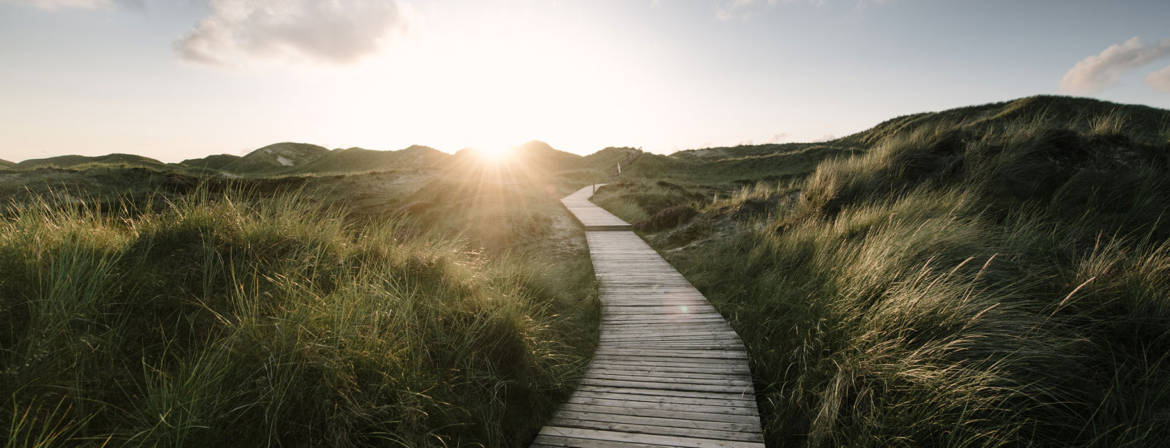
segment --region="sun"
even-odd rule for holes
[[[478,155],[486,161],[493,162],[503,162],[510,158],[514,148],[504,145],[483,145],[475,148]]]

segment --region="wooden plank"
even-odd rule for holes
[[[669,342],[612,342],[606,345],[611,348],[641,351],[666,350],[685,350],[699,352],[713,352],[723,350],[740,350],[740,345],[736,343],[708,342],[695,342],[691,343]]]
[[[726,321],[722,315],[718,313],[686,313],[682,312],[670,313],[656,313],[652,312],[642,313],[625,313],[603,312],[602,319],[607,322],[619,323],[648,322],[646,323],[665,322],[678,322],[682,321],[693,322],[700,322],[725,324]]]
[[[750,408],[755,406],[754,401],[744,398],[710,398],[680,397],[653,395],[648,395],[610,391],[581,390],[573,396],[582,399],[607,400],[629,402],[645,402],[663,404],[684,404],[715,407]]]
[[[762,447],[763,439],[746,352],[740,338],[722,316],[690,282],[632,231],[616,230],[629,225],[589,201],[593,187],[585,187],[562,200],[567,210],[586,228],[586,236],[602,304],[599,346],[577,389],[533,442],[532,447],[650,448],[655,447]]]
[[[692,321],[682,325],[672,322],[648,323],[605,322],[600,325],[604,335],[606,330],[617,332],[616,334],[643,335],[659,335],[686,334],[694,332],[719,332],[725,334],[733,330],[721,323],[696,322]]]
[[[635,364],[669,366],[704,366],[708,367],[725,366],[731,367],[739,365],[743,359],[731,359],[696,357],[681,358],[673,355],[657,354],[649,354],[633,355],[626,353],[610,353],[602,352],[594,355],[594,360],[601,361],[615,362],[625,364]],[[742,365],[746,370],[746,362]]]
[[[596,350],[596,355],[647,357],[691,358],[710,359],[733,360],[747,360],[747,354],[742,350],[680,350],[658,349],[642,349],[616,348],[606,347]]]
[[[603,317],[601,325],[617,326],[626,325],[623,329],[632,330],[650,330],[654,331],[673,330],[686,330],[695,331],[718,330],[731,330],[730,326],[721,319],[687,318],[683,317],[672,319],[612,319],[608,317]],[[676,325],[685,321],[685,326]]]
[[[581,385],[617,388],[638,388],[663,391],[680,391],[689,393],[698,392],[711,392],[745,394],[753,389],[750,384],[742,386],[710,384],[699,384],[675,382],[649,381],[629,381],[588,377],[581,379]]]
[[[593,439],[582,439],[569,437],[544,435],[537,436],[532,447],[535,448],[660,448],[670,445],[650,444],[627,442],[606,441]]]
[[[696,391],[685,391],[656,388],[640,388],[633,386],[600,385],[590,384],[580,384],[580,390],[589,390],[597,392],[620,393],[635,394],[657,396],[682,397],[692,397],[718,399],[749,399],[754,400],[754,390],[747,389],[742,392]]]
[[[621,344],[633,342],[660,343],[734,343],[738,347],[743,347],[739,340],[730,335],[681,333],[651,332],[641,332],[629,330],[624,330],[607,327],[615,333],[599,340],[605,344]],[[723,330],[712,330],[721,332]]]
[[[732,365],[727,365],[707,366],[691,364],[651,365],[631,363],[611,362],[595,362],[590,366],[590,370],[595,369],[599,372],[612,371],[632,371],[674,373],[678,374],[695,373],[734,375],[740,375],[744,377],[750,377],[750,371],[746,366]]]
[[[608,356],[604,357],[595,357],[594,362],[599,365],[604,365],[634,367],[672,367],[694,369],[720,370],[737,373],[750,374],[750,371],[746,365],[735,360],[692,358],[682,360],[675,358],[649,358],[633,359],[623,356]]]
[[[665,335],[630,333],[623,333],[600,340],[600,343],[608,348],[635,350],[642,346],[648,348],[655,345],[661,346],[668,350],[703,350],[703,346],[712,346],[707,349],[717,349],[733,351],[742,351],[743,344],[737,339],[712,337],[708,336],[679,334],[673,335]],[[683,346],[682,348],[669,349],[670,345]],[[695,348],[685,348],[691,345]]]
[[[581,402],[568,402],[561,405],[560,410],[564,410],[591,413],[600,413],[617,415],[674,418],[718,422],[750,424],[759,424],[759,418],[753,408],[746,407],[738,409],[738,412],[720,412],[728,408],[712,407],[696,412],[693,407],[691,410],[665,408],[661,405],[650,404],[644,407],[638,402],[595,400],[585,400]]]
[[[751,380],[727,376],[713,375],[705,377],[698,376],[694,374],[679,375],[665,374],[652,375],[639,372],[626,372],[616,373],[613,371],[590,373],[590,378],[607,380],[626,381],[650,381],[663,382],[672,381],[687,384],[700,384],[734,386],[751,386]]]
[[[672,326],[668,324],[631,326],[615,323],[606,326],[614,330],[622,330],[630,334],[650,336],[697,336],[718,337],[733,340],[739,340],[738,335],[729,326],[718,324],[709,324],[695,322],[682,326]],[[614,334],[602,333],[602,337],[622,336],[622,334]]]
[[[564,427],[592,429],[640,434],[647,434],[699,438],[721,440],[731,440],[755,442],[763,442],[762,434],[748,432],[674,426],[666,426],[654,425],[624,421],[619,422],[600,420],[570,418],[558,415],[549,424]]]
[[[722,318],[722,315],[716,311],[714,307],[696,302],[692,304],[674,305],[652,304],[646,304],[619,306],[608,304],[604,308],[603,312],[607,314],[633,314],[637,315],[644,314],[673,314],[696,315],[714,315]]]
[[[666,350],[709,351],[737,351],[742,350],[742,345],[737,341],[701,339],[679,339],[667,340],[649,337],[641,341],[635,339],[629,340],[608,340],[603,342],[608,348],[645,351]]]
[[[658,444],[688,448],[764,448],[764,444],[760,442],[752,442],[708,439],[673,436],[665,436],[614,431],[552,426],[545,426],[539,433],[545,435],[570,437],[611,441]]]
[[[670,418],[607,414],[601,413],[590,413],[571,411],[562,411],[557,414],[556,418],[570,419],[575,420],[625,423],[656,426],[727,431],[751,432],[753,427],[749,424]]]
[[[693,374],[728,375],[750,377],[750,371],[746,366],[734,365],[707,366],[688,364],[660,365],[651,365],[632,363],[610,362],[596,362],[590,365],[590,369],[596,369],[600,373],[611,371],[623,372],[627,371],[636,372],[643,372],[649,374],[657,373],[682,375]]]

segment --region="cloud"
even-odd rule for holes
[[[736,19],[742,20],[750,18],[760,7],[772,7],[777,5],[808,4],[819,8],[831,4],[843,4],[848,2],[835,0],[715,0],[716,8],[715,15],[717,19],[724,21]],[[858,10],[863,9],[870,5],[884,5],[891,0],[852,0],[853,8]]]
[[[175,43],[175,50],[182,58],[192,62],[223,65],[257,57],[266,58],[299,57],[313,61],[334,64],[351,63],[378,51],[383,40],[396,32],[405,31],[408,22],[404,16],[404,6],[397,0],[209,0],[210,14],[198,22],[193,30]]]
[[[1144,45],[1137,36],[1119,44],[1111,45],[1100,53],[1081,60],[1066,73],[1060,83],[1062,90],[1075,93],[1097,93],[1117,83],[1121,75],[1164,57],[1170,56],[1170,39],[1163,40],[1151,46]]]
[[[1170,66],[1151,73],[1144,79],[1146,83],[1155,89],[1160,91],[1170,93]]]
[[[121,5],[142,7],[142,0],[0,0],[0,3],[7,3],[30,6],[43,10],[52,11],[66,9],[94,9],[110,7],[116,4]]]
[[[720,20],[745,19],[749,17],[757,6],[764,5],[772,6],[780,2],[778,0],[718,0],[716,10],[716,18]]]
[[[47,10],[70,9],[94,9],[108,6],[112,3],[108,0],[0,0],[0,3],[8,3],[20,5],[32,6],[41,9]]]

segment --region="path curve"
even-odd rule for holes
[[[588,200],[595,188],[590,185],[561,200],[584,227],[595,272],[600,282],[600,298],[603,306],[599,347],[578,388],[534,440],[532,447],[585,447],[610,448],[657,447],[726,447],[763,448],[763,438],[745,349],[740,338],[701,293],[618,218]]]

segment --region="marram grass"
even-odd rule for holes
[[[646,179],[631,179],[606,187],[597,201],[625,217],[654,216],[657,207],[686,205],[699,211],[694,221],[647,236],[727,317],[747,345],[769,446],[1138,447],[1170,445],[1170,220],[1170,149],[1127,110],[1110,110],[1072,122],[1057,120],[1064,111],[1046,111],[996,123],[970,119],[907,118],[907,125],[873,140],[861,155],[823,160],[806,178],[734,189],[728,183],[686,186],[708,199],[696,200],[676,191],[674,205],[646,199],[663,196],[669,188]],[[676,250],[680,234],[694,242]],[[717,229],[696,237],[692,229]]]
[[[587,258],[578,257],[547,268],[520,256],[491,257],[467,250],[458,241],[409,229],[395,219],[359,226],[348,224],[341,213],[316,206],[293,194],[261,199],[242,194],[199,192],[145,213],[131,214],[89,206],[63,205],[51,197],[10,206],[0,227],[0,421],[7,423],[6,446],[520,446],[530,438],[579,373],[591,349],[597,312]]]

